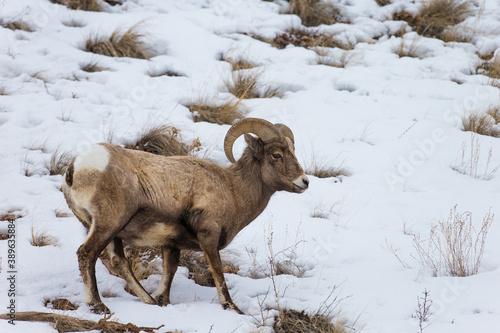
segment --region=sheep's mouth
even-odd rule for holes
[[[302,187],[296,184],[292,184],[294,185],[293,188],[294,192],[301,193],[303,193],[307,188]]]

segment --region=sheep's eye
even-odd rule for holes
[[[278,153],[274,153],[273,155],[272,153],[272,157],[275,159],[279,159],[282,158],[282,155]]]

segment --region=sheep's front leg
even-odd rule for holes
[[[231,309],[240,314],[244,313],[235,305],[230,296],[223,273],[223,268],[218,248],[220,232],[210,231],[201,231],[198,236],[201,248],[208,262],[210,270],[214,279],[217,290],[219,301],[224,309]]]
[[[162,277],[160,282],[159,287],[156,293],[156,300],[159,305],[164,306],[170,304],[170,292],[173,279],[179,265],[180,251],[178,248],[174,248],[162,247],[163,266],[163,270]]]

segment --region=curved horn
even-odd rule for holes
[[[274,127],[278,129],[278,130],[284,137],[288,137],[292,142],[294,145],[294,136],[290,128],[287,126],[283,124],[279,123],[275,124]]]
[[[252,133],[258,136],[262,141],[267,142],[271,141],[271,140],[280,136],[280,131],[271,123],[263,119],[255,118],[246,118],[239,121],[232,126],[228,131],[225,137],[224,142],[224,149],[227,159],[233,163],[236,163],[232,151],[233,145],[237,138],[243,134],[248,133]]]

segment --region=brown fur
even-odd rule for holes
[[[179,262],[179,256],[182,249],[202,250],[205,254],[216,285],[220,301],[223,306],[241,312],[231,299],[224,279],[219,251],[230,243],[237,233],[257,217],[265,208],[274,192],[282,190],[301,193],[308,187],[308,180],[296,159],[291,141],[283,137],[265,144],[259,139],[246,134],[245,139],[249,145],[240,160],[225,169],[211,162],[197,158],[180,156],[171,157],[157,156],[145,152],[129,150],[110,144],[102,144],[110,154],[110,160],[104,171],[90,168],[75,170],[72,162],[64,179],[63,192],[70,208],[89,231],[87,239],[77,251],[80,269],[86,293],[86,302],[97,312],[109,312],[98,295],[95,273],[95,263],[99,255],[106,247],[113,266],[126,281],[129,287],[142,301],[152,304],[166,305],[170,303],[169,294],[172,281]],[[133,275],[124,255],[122,242],[134,246],[161,246],[164,262],[164,271],[155,300],[148,294]],[[79,203],[74,202],[76,198],[90,198]],[[297,179],[301,180],[300,186],[293,184]]]

